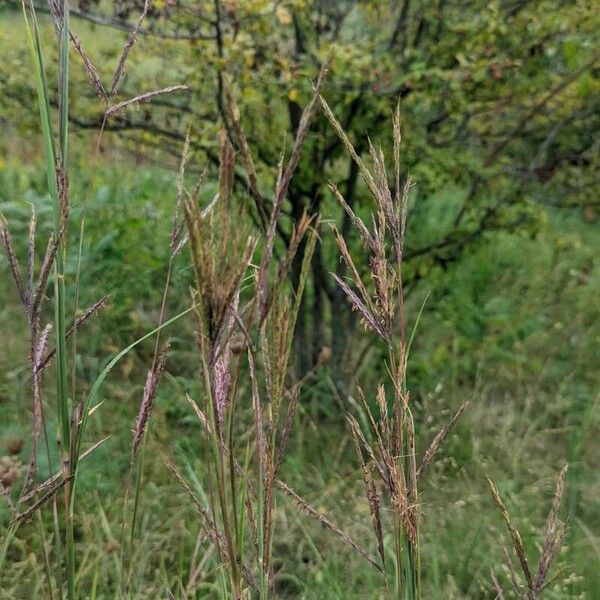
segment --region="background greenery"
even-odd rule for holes
[[[321,63],[332,50],[336,53],[324,93],[363,153],[369,138],[390,143],[389,116],[399,97],[402,105],[405,166],[417,183],[411,197],[407,273],[411,320],[428,295],[411,358],[409,380],[418,430],[427,440],[465,398],[471,404],[423,486],[424,578],[429,598],[489,598],[491,568],[500,565],[502,524],[485,489],[484,473],[495,478],[534,555],[557,471],[569,461],[566,507],[571,532],[560,560],[564,573],[548,592],[549,598],[600,598],[600,456],[598,406],[600,375],[600,236],[598,206],[599,75],[597,2],[267,2],[252,0],[220,3],[221,45],[215,37],[217,15],[213,3],[155,3],[147,28],[131,56],[121,96],[126,97],[175,83],[186,83],[191,90],[126,112],[111,122],[93,178],[89,159],[102,108],[74,54],[71,107],[77,137],[73,145],[72,228],[86,211],[81,306],[111,292],[111,306],[81,335],[77,368],[83,380],[93,380],[106,358],[156,324],[168,259],[168,239],[175,194],[175,166],[188,126],[193,138],[190,180],[208,168],[203,194],[210,198],[215,176],[216,135],[221,126],[220,77],[233,86],[259,172],[261,190],[269,188]],[[307,381],[282,478],[358,539],[369,539],[369,518],[343,413],[351,406],[352,375],[372,390],[384,368],[377,345],[364,350],[360,328],[326,272],[339,268],[330,235],[323,234],[298,330],[297,374],[309,369],[324,346],[333,348],[332,358]],[[173,329],[173,349],[153,414],[146,479],[141,504],[143,543],[137,548],[135,589],[140,597],[156,597],[186,581],[199,530],[185,496],[162,468],[162,453],[175,457],[190,477],[201,465],[199,430],[184,395],[197,389],[191,323],[182,322]],[[106,407],[91,426],[90,436],[113,435],[83,476],[77,536],[81,547],[80,580],[99,597],[111,597],[130,440],[152,348],[144,345],[124,361],[105,391]],[[31,66],[20,13],[8,9],[0,13],[0,125],[0,209],[15,231],[19,256],[25,256],[29,204],[35,204],[41,231],[50,229],[51,218],[43,172]],[[276,540],[278,594],[286,598],[376,598],[381,585],[375,572],[281,498],[277,517],[294,544]],[[336,181],[359,213],[369,213],[368,196],[322,117],[315,121],[286,205],[286,231],[306,208],[347,227],[327,190],[326,178]],[[0,267],[0,440],[23,439],[26,461],[29,424],[26,329],[3,260]],[[41,557],[31,525],[25,525],[10,550],[10,567],[1,585],[0,598],[44,597]],[[101,74],[109,80],[126,34],[81,18],[72,23]],[[123,2],[80,5],[103,21],[133,22],[140,6]],[[177,259],[169,313],[185,305],[192,276],[186,253]],[[50,53],[54,31],[44,19],[43,33]],[[74,275],[76,248],[70,248],[69,274]],[[238,193],[247,200],[242,177]],[[361,255],[358,240],[351,252]]]

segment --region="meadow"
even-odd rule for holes
[[[297,35],[293,68],[282,58],[290,46],[286,31],[312,16],[318,3],[224,3],[172,15],[164,2],[140,19],[139,5],[118,19],[131,33],[99,24],[25,3],[24,15],[13,6],[0,13],[1,82],[0,206],[0,598],[209,598],[600,599],[600,235],[597,191],[597,54],[588,60],[594,27],[557,39],[562,59],[548,52],[546,66],[524,64],[508,88],[494,76],[482,85],[478,60],[411,70],[414,93],[432,99],[436,76],[451,91],[450,72],[471,83],[478,102],[450,97],[450,112],[499,102],[510,137],[475,122],[467,140],[443,132],[444,146],[419,120],[431,106],[405,89],[382,101],[379,88],[355,97],[345,61],[367,78],[362,52],[379,53],[378,44],[351,39],[355,30],[384,23],[378,2],[354,9],[346,35],[302,62]],[[529,114],[531,89],[543,99],[542,134],[512,127]],[[509,34],[491,10],[485,39],[470,38],[472,56]],[[586,148],[576,161],[557,160],[547,176],[540,139],[552,160],[565,147]],[[209,17],[222,41],[215,47],[191,21]],[[172,19],[178,26],[168,35],[197,35],[193,42],[151,36]],[[542,78],[557,61],[556,104]],[[276,69],[263,35],[281,36]],[[523,156],[544,175],[518,180]],[[384,55],[381,78],[400,69],[387,61]],[[577,60],[570,45],[583,36]],[[357,119],[341,118],[356,103]],[[538,27],[555,27],[557,16]],[[514,39],[516,49],[531,32]]]

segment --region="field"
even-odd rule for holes
[[[343,59],[335,55],[323,80],[290,50],[301,67],[272,66],[260,18],[243,20],[269,3],[240,2],[235,15],[222,8],[225,53],[191,42],[141,35],[105,108],[147,92],[185,83],[191,90],[169,91],[119,109],[101,134],[102,118],[80,57],[71,44],[68,103],[61,101],[61,64],[68,44],[39,9],[40,34],[29,51],[24,16],[17,10],[0,11],[0,48],[6,64],[0,68],[0,207],[3,250],[0,261],[0,598],[111,598],[502,599],[600,599],[600,219],[597,184],[598,118],[585,111],[600,90],[597,61],[591,64],[585,88],[568,89],[566,102],[545,101],[544,127],[564,118],[571,138],[560,128],[543,143],[590,144],[583,159],[554,165],[553,178],[517,181],[522,156],[542,161],[537,134],[513,130],[520,103],[506,109],[511,142],[477,122],[464,145],[458,135],[444,146],[425,136],[419,117],[429,107],[406,91],[396,114],[396,100],[367,96],[352,124],[338,116],[351,102]],[[107,90],[128,34],[72,18],[72,24]],[[488,87],[470,106],[481,107],[492,95],[545,94],[541,67],[523,68],[510,91]],[[283,29],[313,3],[274,3],[274,22]],[[348,59],[360,74],[369,70],[358,55],[379,48],[361,40]],[[35,307],[36,288],[51,239],[58,240]],[[410,83],[433,98],[434,68]],[[35,64],[42,54],[48,79],[36,88]],[[167,1],[146,19],[164,26]],[[48,132],[36,95],[48,93]],[[278,104],[280,87],[295,126],[286,132],[288,111]],[[354,203],[349,200],[353,169],[357,182]],[[493,499],[496,488],[509,517]],[[280,64],[289,39],[282,34]],[[348,29],[363,27],[355,15]],[[401,184],[410,174],[417,186]]]

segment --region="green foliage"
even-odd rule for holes
[[[130,108],[110,120],[104,143],[165,164],[165,156],[177,156],[187,128],[191,126],[192,144],[199,165],[214,169],[218,156],[216,135],[224,116],[231,131],[222,86],[230,85],[237,100],[257,168],[261,194],[273,186],[281,153],[290,146],[302,106],[307,103],[320,66],[331,52],[333,59],[325,88],[326,98],[362,153],[367,150],[367,138],[391,142],[387,124],[397,101],[401,100],[404,139],[403,166],[416,182],[407,247],[407,277],[422,278],[434,268],[460,260],[469,246],[481,242],[489,231],[516,230],[535,233],[546,205],[566,205],[594,211],[597,184],[599,127],[598,10],[593,0],[557,4],[548,0],[521,2],[404,1],[400,2],[293,0],[275,4],[264,0],[220,0],[216,2],[155,2],[129,62],[119,100],[172,84],[186,83],[190,92]],[[304,210],[323,213],[346,231],[349,225],[325,187],[328,176],[342,183],[342,191],[358,212],[371,210],[366,188],[358,181],[341,146],[322,118],[315,120],[288,195],[283,232],[289,232]],[[325,273],[335,268],[335,252],[326,240],[312,267],[313,285],[299,316],[300,339],[298,354],[304,370],[313,365],[322,346],[331,346],[338,369],[342,367],[339,344],[324,330],[328,313],[340,314],[351,330],[357,322]],[[144,3],[130,0],[111,5],[99,2],[84,2],[73,23],[101,77],[109,78],[126,34],[106,27],[111,18],[128,28]],[[23,54],[13,16],[7,14],[0,29],[9,49],[0,71],[0,81],[6,91],[0,103],[0,119],[26,140],[36,121],[20,109],[33,96],[32,83],[25,75]],[[84,132],[99,125],[102,107],[77,56],[72,56],[71,112],[75,126]],[[245,176],[240,173],[237,191],[243,194]],[[88,156],[89,140],[84,136],[83,155]],[[86,23],[86,12],[102,25]],[[53,35],[49,25],[43,34]]]
[[[600,242],[597,224],[598,90],[598,19],[595,2],[407,2],[295,0],[281,3],[252,0],[221,2],[222,49],[214,42],[214,26],[184,10],[193,7],[213,21],[215,3],[157,2],[147,25],[156,32],[209,36],[194,41],[142,36],[130,58],[120,99],[175,83],[187,82],[191,92],[127,110],[112,121],[90,186],[90,128],[97,127],[101,109],[76,55],[72,55],[71,116],[78,133],[71,143],[72,222],[86,215],[79,306],[87,307],[105,293],[113,293],[110,307],[81,333],[74,365],[85,394],[106,360],[156,325],[169,254],[168,241],[175,195],[173,164],[188,125],[192,134],[191,166],[210,170],[201,192],[212,198],[220,111],[217,90],[221,71],[232,86],[253,151],[261,191],[271,189],[282,150],[288,151],[299,109],[307,103],[320,62],[335,51],[324,94],[364,153],[367,136],[389,142],[389,116],[401,96],[405,167],[419,183],[412,192],[406,269],[412,321],[429,294],[411,354],[408,376],[419,439],[430,439],[454,408],[471,398],[471,409],[447,441],[444,458],[431,467],[423,496],[422,563],[425,598],[481,598],[491,590],[489,572],[502,561],[498,543],[503,531],[483,483],[486,471],[503,483],[500,490],[523,535],[525,547],[535,557],[556,470],[568,459],[567,501],[571,532],[559,561],[567,576],[549,586],[548,599],[596,598],[600,583],[598,457]],[[387,368],[377,345],[364,351],[355,342],[356,322],[323,274],[337,267],[337,254],[323,235],[299,320],[296,361],[340,340],[346,365],[336,360],[320,365],[307,380],[281,478],[367,547],[372,540],[349,433],[339,423],[344,404],[340,392],[358,372],[367,386],[381,380]],[[118,381],[107,381],[101,396],[106,405],[89,422],[89,439],[113,435],[82,470],[74,534],[82,553],[77,575],[80,594],[96,598],[117,596],[121,583],[119,552],[131,433],[152,349],[142,342],[117,365]],[[7,133],[0,142],[0,210],[10,221],[18,256],[25,257],[30,203],[35,206],[43,237],[54,227],[40,155],[34,88],[20,14],[0,13],[0,124]],[[158,461],[149,460],[138,511],[140,538],[131,560],[135,567],[131,585],[137,597],[160,597],[169,589],[181,595],[202,562],[195,598],[216,597],[221,566],[213,550],[206,551],[192,506]],[[381,588],[379,576],[319,525],[298,516],[289,500],[277,499],[277,529],[287,534],[274,540],[275,597],[369,599]],[[200,498],[209,492],[193,474],[204,472],[206,445],[184,397],[201,395],[189,323],[174,326],[168,372],[156,398],[147,456],[174,456]],[[322,118],[315,120],[284,208],[283,229],[287,231],[305,208],[345,225],[326,188],[326,177],[344,181],[343,191],[361,217],[371,213],[367,190],[354,181],[350,165]],[[25,324],[10,286],[7,264],[0,258],[0,442],[29,436]],[[25,522],[10,548],[0,599],[48,596],[38,529]],[[126,34],[74,19],[73,24],[103,78],[109,77]],[[187,256],[176,258],[168,315],[187,307],[192,273]],[[65,266],[70,284],[74,277],[78,247],[68,245]],[[53,432],[58,419],[51,392],[46,424]],[[119,2],[121,14],[137,15],[137,2]],[[43,18],[42,39],[50,42],[55,34],[48,20]],[[354,240],[349,250],[359,263],[365,250]],[[56,81],[55,57],[48,56],[49,81]],[[245,200],[244,174],[238,173],[238,195]],[[0,510],[0,530],[5,534],[9,514]],[[243,373],[240,394],[248,397],[247,373]],[[16,457],[26,462],[29,450],[27,441]],[[240,421],[249,419],[249,407],[241,406]],[[72,285],[67,287],[67,305],[74,301]],[[50,475],[42,460],[39,477]],[[53,535],[48,509],[47,540]],[[91,6],[101,14],[109,4]]]
[[[571,532],[562,562],[572,576],[567,587],[557,585],[550,598],[565,599],[584,592],[593,599],[597,585],[599,513],[597,507],[597,431],[598,352],[599,239],[596,224],[558,210],[550,214],[536,238],[495,233],[487,245],[470,251],[460,265],[433,269],[412,295],[408,314],[416,315],[426,290],[430,293],[412,350],[408,379],[417,404],[415,419],[425,438],[434,434],[448,411],[469,396],[472,406],[446,445],[443,460],[436,464],[426,483],[422,565],[427,597],[478,598],[480,586],[489,584],[489,569],[499,561],[496,533],[503,531],[482,483],[484,471],[511,485],[501,489],[531,551],[543,525],[546,507],[556,469],[568,457],[572,467],[567,487]],[[327,365],[306,387],[305,400],[282,475],[295,489],[359,539],[368,539],[368,516],[352,466],[351,439],[339,424],[339,405],[332,395]],[[101,587],[105,573],[113,572],[114,542],[119,533],[120,505],[131,432],[150,349],[125,361],[119,372],[122,383],[110,383],[104,395],[110,408],[90,424],[93,439],[113,432],[111,440],[82,472],[80,532],[91,546],[90,560]],[[141,171],[125,172],[106,170],[100,182],[123,181],[124,195],[116,185],[103,201],[102,193],[92,193],[89,211],[100,216],[87,221],[91,249],[123,214],[122,234],[145,250],[125,254],[131,269],[122,283],[151,310],[159,303],[160,288],[145,282],[160,279],[164,264],[148,271],[144,265],[167,244],[157,242],[167,234],[174,182]],[[280,518],[291,538],[301,540],[290,548],[280,540],[274,554],[289,557],[275,567],[283,569],[277,585],[294,598],[362,598],[377,586],[378,576],[315,524],[295,516],[292,507],[283,502]],[[153,551],[141,556],[133,584],[143,596],[187,577],[195,533],[187,532],[194,515],[185,513],[186,499],[158,464],[149,466],[140,512],[143,531],[142,545]],[[185,392],[197,398],[199,383],[191,380],[196,367],[185,325],[176,329],[170,376],[159,389],[149,453],[163,451],[188,460],[197,471],[201,447],[197,426],[186,405]],[[26,348],[21,342],[24,324],[15,319],[14,299],[2,305],[2,330],[11,342],[0,349],[0,440],[10,435],[26,435],[24,406],[28,401],[20,384]],[[82,334],[81,357],[91,380],[100,371],[99,359],[150,323],[150,314],[140,311],[134,319],[116,303]],[[35,174],[21,167],[1,171],[7,197],[35,199],[40,193]],[[138,212],[131,197],[145,198],[148,188],[160,191],[151,202],[156,214],[153,247],[148,246],[148,229],[126,225]],[[20,585],[7,583],[7,598],[29,597],[43,575],[33,569],[25,579],[18,569]],[[96,256],[95,277],[85,283],[92,300],[115,274]],[[2,203],[15,225],[27,223],[26,205]],[[7,289],[6,263],[0,262],[0,289]],[[27,556],[18,544],[10,555],[17,564]],[[189,272],[182,263],[173,284],[187,280]],[[100,506],[106,513],[109,530],[98,528]],[[19,534],[24,541],[35,534],[26,528]],[[181,302],[188,283],[181,283]],[[92,499],[96,488],[101,500]],[[370,377],[379,380],[375,368]],[[473,527],[474,514],[480,526]]]

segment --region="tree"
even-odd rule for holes
[[[217,168],[217,131],[224,126],[234,146],[242,153],[241,128],[245,132],[258,178],[254,184],[246,169],[237,172],[236,182],[258,227],[273,200],[265,195],[276,175],[281,153],[289,147],[318,71],[330,54],[333,58],[323,93],[345,130],[349,131],[358,152],[368,154],[369,138],[390,142],[389,117],[399,100],[403,117],[403,164],[417,184],[412,192],[409,218],[413,220],[406,246],[406,278],[408,290],[433,268],[446,268],[494,230],[533,230],[544,205],[579,206],[597,205],[600,81],[597,8],[592,0],[558,3],[546,0],[475,1],[429,0],[291,0],[277,3],[263,0],[155,0],[139,29],[141,43],[135,52],[154,57],[159,70],[139,75],[133,57],[125,76],[122,97],[137,95],[140,88],[186,83],[190,92],[159,98],[143,110],[123,112],[108,121],[107,130],[120,135],[124,144],[150,154],[154,146],[178,156],[187,126],[191,126],[193,148]],[[279,232],[281,247],[288,242],[292,228],[306,211],[334,219],[345,238],[351,234],[350,219],[336,204],[326,182],[333,178],[347,202],[358,214],[367,209],[368,195],[354,163],[348,159],[338,138],[322,116],[313,121],[296,176],[289,188],[285,210],[288,220]],[[316,362],[323,347],[331,345],[340,379],[355,369],[360,352],[346,353],[358,322],[328,271],[345,274],[328,240],[317,246],[312,266],[312,277],[299,318],[297,356],[301,372]],[[98,1],[82,0],[74,15],[103,27],[131,30],[144,7],[143,0],[119,0],[110,15]],[[82,87],[72,118],[80,128],[98,128],[103,114],[89,87]],[[292,283],[297,282],[303,253],[301,248],[292,270]],[[239,107],[240,123],[238,127],[234,105]]]

